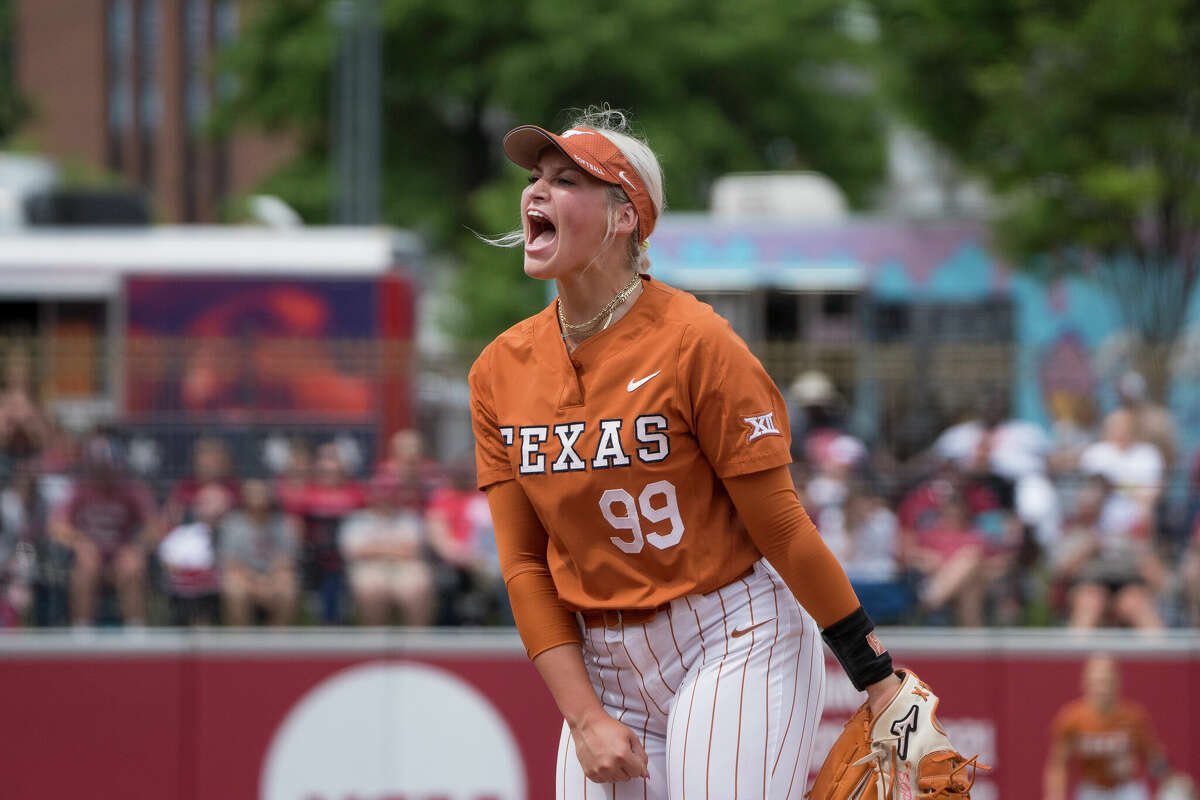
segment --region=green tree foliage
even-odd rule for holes
[[[811,167],[832,177],[860,204],[882,172],[883,156],[876,105],[855,65],[862,63],[862,44],[845,34],[845,0],[603,0],[507,0],[381,0],[384,143],[382,189],[385,221],[424,232],[435,247],[452,252],[462,266],[459,296],[464,309],[455,333],[464,340],[485,339],[543,304],[545,287],[521,277],[520,253],[500,251],[479,243],[466,228],[495,234],[516,226],[522,174],[504,160],[498,141],[506,127],[526,121],[557,128],[569,122],[568,109],[603,103],[630,110],[665,165],[669,206],[678,209],[704,207],[710,182],[725,171]],[[240,91],[221,116],[223,125],[250,124],[291,130],[301,142],[302,156],[271,178],[267,189],[288,198],[310,222],[328,220],[332,72],[337,44],[327,0],[290,0],[263,4],[224,62],[237,77]]]
[[[1152,345],[1173,341],[1185,321],[1188,301],[1200,276],[1200,21],[1200,4],[1190,0],[1077,0],[1049,3],[1026,0],[876,0],[886,89],[912,121],[949,150],[968,170],[988,178],[1000,198],[996,231],[1018,259],[1045,273],[1082,272],[1108,283],[1120,296],[1128,320]]]

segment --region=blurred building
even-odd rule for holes
[[[13,363],[27,364],[28,395],[51,418],[72,432],[106,424],[128,440],[133,465],[158,488],[186,470],[195,438],[218,435],[229,445],[239,474],[262,474],[269,443],[294,440],[344,442],[363,466],[373,464],[392,433],[415,425],[417,272],[424,254],[419,239],[411,232],[381,227],[328,226],[278,230],[257,226],[189,226],[32,230],[3,234],[0,250],[0,386],[7,387]]]
[[[1079,275],[1048,283],[1005,262],[997,253],[982,222],[958,220],[900,220],[888,217],[850,216],[838,221],[822,200],[808,219],[796,214],[788,220],[673,212],[661,219],[649,246],[654,275],[707,301],[747,341],[780,387],[789,387],[805,372],[818,369],[832,381],[846,424],[863,439],[884,442],[894,452],[906,457],[926,447],[936,434],[978,408],[983,397],[999,399],[1011,415],[1051,429],[1076,417],[1091,425],[1099,413],[1115,407],[1117,379],[1137,364],[1138,340],[1123,317],[1120,300]],[[1180,451],[1190,453],[1200,447],[1200,350],[1200,333],[1183,338],[1170,354],[1167,404],[1180,422]],[[1187,330],[1200,332],[1200,300],[1195,296]],[[771,207],[769,195],[757,207]]]
[[[213,68],[213,52],[236,36],[240,22],[253,4],[245,0],[16,0],[15,40],[17,81],[21,92],[33,102],[32,115],[22,131],[42,153],[63,161],[97,167],[124,177],[128,184],[149,191],[155,218],[167,222],[210,222],[218,218],[222,202],[249,189],[291,153],[287,140],[243,133],[226,140],[207,137],[204,125],[215,102],[229,87],[228,79]]]

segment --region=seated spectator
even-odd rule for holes
[[[32,620],[37,627],[63,627],[70,623],[68,587],[73,556],[72,551],[52,536],[49,525],[50,509],[65,503],[71,493],[77,471],[77,440],[56,424],[52,424],[50,438],[37,459],[26,461],[17,468],[10,485],[0,496],[0,516],[5,520],[0,524],[23,531],[22,538],[32,543],[34,562],[32,584],[33,599]]]
[[[1185,514],[1185,527],[1189,534],[1200,521],[1200,449],[1196,449],[1188,473],[1188,480],[1187,484],[1188,496]]]
[[[1082,629],[1097,627],[1110,617],[1122,624],[1148,629],[1162,628],[1163,624],[1154,600],[1163,580],[1163,569],[1151,545],[1148,509],[1136,499],[1117,491],[1104,475],[1090,476],[1078,494],[1076,508],[1057,554],[1058,579],[1069,586],[1070,627]]]
[[[993,582],[1006,566],[1006,554],[975,523],[964,497],[955,494],[946,498],[940,510],[938,521],[928,528],[917,532],[910,558],[912,565],[925,577],[919,595],[920,608],[926,613],[952,609],[958,625],[978,627],[984,623],[985,602]]]
[[[827,436],[836,435],[844,428],[842,414],[845,405],[830,378],[822,371],[810,370],[799,375],[788,389],[787,396],[793,454],[798,460],[810,457],[810,438],[816,436]]]
[[[1066,391],[1056,391],[1051,394],[1047,401],[1052,421],[1050,433],[1050,452],[1047,458],[1051,473],[1058,475],[1066,475],[1074,473],[1083,450],[1097,439],[1097,411],[1093,401],[1090,397]]]
[[[305,588],[316,592],[321,622],[328,624],[340,624],[343,620],[343,597],[345,590],[345,567],[339,546],[339,530],[348,516],[366,506],[366,494],[362,486],[348,477],[338,446],[329,441],[318,446],[312,480],[294,506],[302,515],[303,527],[301,566]]]
[[[177,626],[212,625],[218,621],[220,583],[216,550],[217,531],[230,506],[229,493],[219,484],[204,485],[195,495],[187,516],[194,520],[173,528],[163,539],[158,548],[159,559],[164,569],[164,589],[169,605],[169,624]]]
[[[1057,493],[1048,476],[1048,459],[1053,451],[1052,440],[1039,425],[1018,419],[1004,419],[1002,404],[990,395],[980,405],[980,413],[974,418],[950,427],[939,436],[931,449],[932,458],[951,462],[975,484],[987,487],[994,494],[1002,508],[1015,513],[1028,530],[1034,547],[1049,547],[1057,538],[1062,523]]]
[[[485,495],[476,489],[474,459],[457,463],[449,472],[450,482],[433,493],[427,515],[431,543],[439,561],[439,625],[478,625],[493,621],[505,624],[514,624],[501,572],[490,512]]]
[[[99,592],[104,584],[113,585],[117,594],[121,617],[126,625],[144,625],[146,620],[146,550],[154,514],[153,502],[146,487],[128,476],[116,443],[102,435],[93,435],[84,444],[82,450],[82,474],[64,504],[53,510],[50,519],[51,535],[74,553],[70,581],[71,614],[74,625],[89,625],[94,622]]]
[[[1140,439],[1136,417],[1132,411],[1122,408],[1109,414],[1104,423],[1104,439],[1086,448],[1080,456],[1080,470],[1087,475],[1100,475],[1106,478],[1115,490],[1136,500],[1148,513],[1152,512],[1163,489],[1164,463],[1162,455],[1155,446]]]
[[[38,454],[45,445],[49,435],[49,422],[36,396],[32,375],[32,367],[29,354],[23,347],[13,346],[8,352],[4,367],[4,385],[0,393],[0,455],[19,460],[30,458]]]
[[[1160,453],[1165,469],[1169,470],[1175,462],[1177,451],[1177,436],[1175,422],[1169,410],[1163,406],[1155,403],[1149,396],[1146,382],[1142,375],[1134,370],[1123,374],[1117,382],[1117,391],[1120,408],[1129,411],[1134,418],[1134,424],[1140,439],[1154,446]]]
[[[423,443],[420,433],[413,429],[402,429],[394,433],[389,440],[389,447],[386,459],[380,464],[377,471],[390,473],[397,476],[415,474],[419,477],[423,491],[427,497],[436,489],[446,483],[446,477],[439,463],[425,456]]]
[[[896,517],[884,504],[881,498],[860,482],[853,484],[843,505],[827,507],[820,517],[818,527],[826,542],[843,567],[858,597],[873,620],[880,624],[898,624],[908,611],[911,602],[901,563],[899,527]]]
[[[1061,533],[1061,514],[1058,493],[1048,476],[1048,457],[1051,451],[1051,442],[1042,428],[1030,422],[1008,419],[982,429],[971,458],[962,463],[968,485],[987,489],[997,500],[997,508],[980,509],[971,515],[972,525],[984,533],[989,542],[987,594],[994,618],[1001,624],[1016,624],[1022,617],[1027,600],[1035,592],[1031,569],[1039,560],[1044,549],[1056,543]]]
[[[348,567],[353,595],[363,624],[376,626],[389,624],[393,609],[399,608],[407,625],[428,626],[433,620],[433,589],[432,572],[422,553],[427,538],[424,529],[422,494],[418,476],[410,475],[407,479],[381,472],[370,483],[370,507],[349,516],[342,525],[339,536],[341,549]]]
[[[30,473],[23,469],[14,479],[13,485],[0,490],[0,629],[19,626],[33,601],[33,582],[36,563],[34,545],[36,533],[32,528],[27,498],[32,493],[36,498],[36,486]]]
[[[271,625],[288,625],[294,620],[298,579],[296,564],[299,538],[298,521],[276,507],[268,484],[261,480],[248,480],[243,485],[241,510],[231,512],[222,520],[218,544],[222,577],[222,594],[226,624],[244,626],[253,624],[256,612],[262,612]]]
[[[833,507],[840,508],[845,503],[856,467],[866,457],[866,448],[857,438],[843,434],[815,434],[808,439],[808,462],[816,466],[815,476],[807,483],[806,492],[809,503],[807,510],[815,517],[819,517],[823,510]]]
[[[1193,627],[1200,627],[1200,518],[1197,518],[1194,522],[1187,545],[1181,560],[1180,577],[1184,605],[1185,621]]]
[[[61,505],[69,497],[80,469],[79,465],[83,440],[64,427],[58,419],[50,419],[49,436],[45,446],[32,466],[36,472],[39,494],[48,509]]]
[[[231,459],[228,446],[224,441],[214,438],[203,437],[195,440],[192,449],[192,475],[181,479],[175,483],[164,506],[164,530],[169,530],[189,520],[188,514],[194,507],[194,501],[199,492],[206,487],[216,487],[225,494],[227,505],[232,508],[238,501],[240,490],[238,482],[231,474]]]
[[[1014,500],[1010,508],[1032,536],[1038,548],[1052,547],[1061,533],[1062,515],[1058,493],[1050,477],[1049,458],[1053,451],[1052,441],[1041,427],[1026,421],[1008,420],[993,430],[988,440],[990,471],[1002,481],[1011,482]]]
[[[898,505],[897,514],[903,530],[914,532],[920,532],[942,524],[942,510],[946,502],[955,497],[965,503],[968,516],[972,518],[987,514],[995,515],[1003,511],[1000,499],[988,484],[979,481],[963,471],[952,461],[946,461],[934,475],[905,494]]]
[[[0,492],[0,539],[6,540],[10,545],[8,565],[9,590],[8,611],[18,616],[32,606],[32,623],[38,627],[65,626],[69,623],[67,590],[71,555],[70,550],[51,538],[48,528],[48,509],[51,505],[32,461],[26,461],[18,465],[9,485]],[[0,573],[6,569],[0,564]],[[0,575],[0,585],[5,579]]]
[[[307,442],[300,437],[294,437],[288,441],[286,464],[282,472],[275,481],[273,493],[282,510],[286,513],[302,517],[304,512],[304,501],[312,480],[313,456],[311,448]]]

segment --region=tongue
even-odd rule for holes
[[[530,243],[531,246],[536,247],[540,247],[549,244],[555,238],[555,230],[551,228],[547,228],[537,235]]]

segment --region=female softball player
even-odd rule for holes
[[[623,114],[605,111],[586,115],[560,136],[530,124],[509,131],[502,144],[508,157],[531,172],[521,199],[522,230],[492,243],[524,245],[524,271],[533,278],[556,281],[558,298],[543,311],[501,334],[482,353],[469,374],[479,482],[488,494],[507,587],[522,641],[565,717],[556,773],[558,799],[802,797],[824,689],[820,630],[856,686],[867,691],[872,710],[886,706],[902,685],[849,583],[799,503],[786,465],[791,461],[784,401],[764,369],[726,322],[694,297],[650,278],[644,248],[664,204],[660,167],[648,145],[626,133]]]

